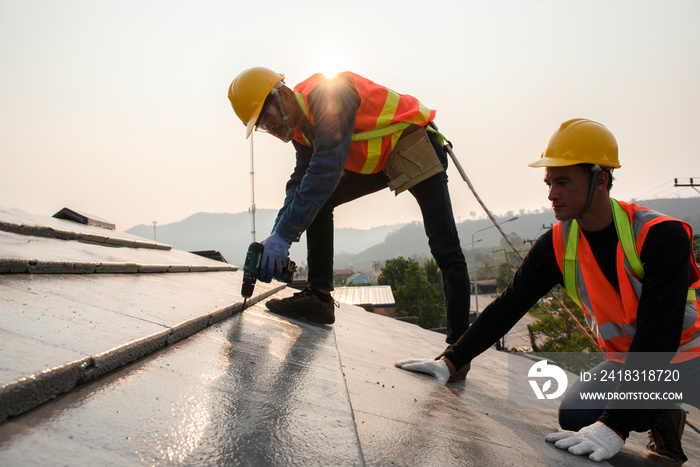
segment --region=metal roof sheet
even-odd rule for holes
[[[390,286],[385,285],[379,286],[336,287],[332,294],[333,298],[338,302],[353,305],[362,305],[369,304],[377,306],[391,306],[395,304],[394,297]]]

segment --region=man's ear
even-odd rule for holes
[[[296,101],[294,93],[290,88],[286,86],[281,86],[279,90],[280,97],[286,108],[289,108],[290,105]]]
[[[596,188],[600,187],[606,191],[607,191],[608,183],[610,179],[611,175],[610,172],[609,172],[605,170],[601,170],[597,180],[596,183]]]
[[[293,91],[288,87],[284,85],[279,88],[280,96],[284,98],[289,98],[289,97],[294,95]]]

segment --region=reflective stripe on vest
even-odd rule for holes
[[[357,111],[350,148],[345,169],[358,173],[369,174],[381,171],[389,155],[395,146],[404,129],[412,124],[424,126],[435,118],[435,111],[424,106],[414,97],[398,93],[351,72],[342,72],[332,79],[350,79],[360,98],[360,105]],[[318,84],[327,79],[324,75],[316,74],[293,88],[300,107],[313,126],[314,120],[309,107],[308,96]],[[295,141],[308,146],[313,145],[299,130],[295,130]]]
[[[641,294],[644,271],[639,255],[650,227],[664,221],[678,221],[659,213],[630,203],[618,202],[611,199],[614,220],[619,241],[616,257],[620,293],[618,294],[600,270],[584,236],[580,235],[578,224],[575,220],[560,222],[552,229],[556,257],[563,275],[564,286],[571,297],[581,306],[589,326],[597,336],[602,347],[608,351],[627,352],[636,332],[636,311]],[[683,329],[679,352],[700,351],[700,318],[698,314],[699,305],[694,289],[700,285],[700,274],[691,252],[691,287],[688,293],[683,325]],[[679,220],[691,239],[693,235],[691,226]],[[595,290],[595,297],[590,296],[589,289]]]

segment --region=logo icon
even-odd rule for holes
[[[559,367],[553,364],[549,364],[545,359],[534,364],[530,369],[528,373],[528,378],[549,378],[544,383],[541,389],[536,380],[529,379],[529,382],[537,398],[541,400],[545,399],[555,399],[561,396],[566,390],[568,383],[568,379],[566,373]],[[557,385],[556,392],[548,393],[552,385],[552,379],[556,381]]]

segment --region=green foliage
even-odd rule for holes
[[[304,264],[298,264],[297,266],[297,270],[294,274],[294,279],[304,279],[308,278],[308,267]]]
[[[396,316],[416,316],[421,327],[428,329],[445,326],[446,313],[439,269],[434,261],[427,261],[424,267],[420,266],[416,260],[399,257],[387,261],[378,279],[379,285],[391,285],[396,304]]]
[[[543,318],[530,326],[535,338],[544,339],[544,343],[538,346],[538,351],[543,352],[593,352],[598,351],[582,332],[578,329],[573,321],[565,311],[559,308],[558,304],[550,299],[542,299],[530,310]],[[566,294],[560,294],[565,304],[582,325],[586,326],[584,315],[580,307]]]
[[[409,259],[405,259],[400,256],[397,258],[387,260],[381,273],[378,277],[378,285],[390,285],[395,292],[397,288],[404,283],[407,269],[411,263],[417,264],[416,260]]]
[[[340,274],[334,277],[333,282],[334,286],[338,287],[342,287],[347,285],[346,282],[350,276],[351,276],[355,273],[349,273],[345,274]]]
[[[582,371],[587,371],[606,360],[603,353],[597,352],[559,352],[555,353],[543,352],[534,352],[530,355],[538,356],[552,361],[562,368],[576,374],[580,373]]]
[[[481,265],[478,269],[478,277],[481,280],[487,278],[491,278],[495,276],[497,269],[493,262],[489,259],[486,259]]]
[[[496,287],[500,290],[505,289],[512,279],[514,274],[509,264],[504,262],[504,263],[499,264],[498,269],[498,274],[496,277]]]
[[[442,275],[438,266],[432,257],[424,262],[423,266],[426,276],[427,280],[432,284],[436,284],[442,287]]]
[[[524,242],[523,241],[522,237],[515,232],[511,232],[507,234],[507,235],[509,239],[513,245],[520,245]],[[499,245],[503,248],[510,249],[510,247],[504,238],[499,239]]]

